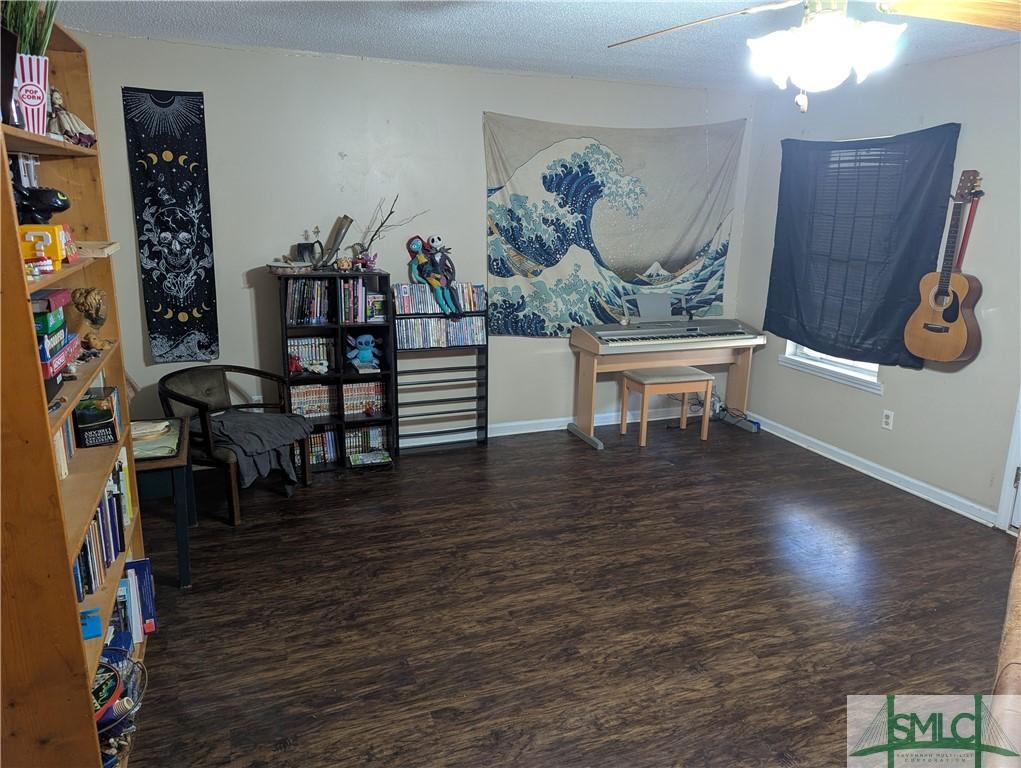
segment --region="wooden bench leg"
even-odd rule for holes
[[[680,418],[680,429],[685,430],[687,426],[689,405],[689,392],[684,392],[682,396],[682,410]]]
[[[641,400],[639,444],[642,448],[646,446],[648,419],[648,405],[649,399],[647,387],[643,385],[641,389]]]
[[[700,439],[705,442],[708,438],[708,432],[710,420],[713,383],[711,379],[707,384],[704,399]]]
[[[627,429],[629,398],[629,390],[627,380],[625,377],[622,381],[621,403],[620,420],[620,435],[627,435]]]

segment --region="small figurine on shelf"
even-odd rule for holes
[[[113,342],[100,336],[100,331],[107,319],[107,294],[102,288],[74,288],[71,294],[73,305],[84,317],[89,327],[88,331],[81,335],[81,344],[84,349],[101,351],[107,349]]]
[[[97,138],[93,130],[76,115],[68,110],[64,105],[63,94],[56,88],[50,88],[50,96],[51,110],[48,121],[47,129],[49,133],[61,136],[71,143],[86,147],[91,147],[96,144]]]
[[[288,356],[288,372],[294,374],[299,374],[303,372],[303,369],[300,358],[297,354],[289,353]]]
[[[357,369],[378,369],[380,352],[376,345],[376,338],[370,334],[363,334],[356,337],[347,337],[347,344],[353,348],[347,352],[347,357]]]
[[[54,214],[68,210],[70,206],[70,199],[62,192],[53,188],[31,187],[26,187],[14,181],[12,185],[15,200],[19,224],[48,224]]]
[[[409,277],[412,282],[429,285],[442,312],[449,315],[458,316],[463,314],[455,293],[450,289],[455,277],[455,267],[449,256],[451,249],[443,244],[442,238],[436,234],[427,240],[417,235],[407,241],[407,248],[409,255]]]
[[[351,268],[355,271],[370,272],[375,270],[376,265],[378,258],[378,254],[374,254],[370,255],[367,251],[363,251],[355,257]]]

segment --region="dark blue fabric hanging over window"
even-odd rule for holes
[[[953,171],[960,124],[953,123],[892,137],[846,141],[823,142],[788,139],[782,141],[782,162],[774,247],[764,327],[767,331],[825,354],[858,361],[921,368],[923,362],[908,352],[903,343],[903,328],[918,301],[918,280],[936,267],[953,180]]]

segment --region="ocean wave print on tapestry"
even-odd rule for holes
[[[492,334],[540,337],[566,337],[574,326],[619,322],[626,312],[635,317],[640,293],[670,294],[673,314],[683,316],[720,315],[723,307],[724,275],[733,215],[733,192],[745,121],[666,129],[610,129],[556,124],[486,113],[484,123],[487,170],[487,248],[490,330]]]
[[[218,332],[204,120],[204,102],[202,93],[162,91],[123,87],[122,94],[143,298],[152,362],[209,361],[219,357]]]

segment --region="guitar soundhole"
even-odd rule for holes
[[[960,312],[960,301],[959,296],[956,291],[949,291],[949,293],[945,293],[936,289],[931,295],[930,303],[933,308],[941,312],[943,321],[952,324],[959,318]]]

